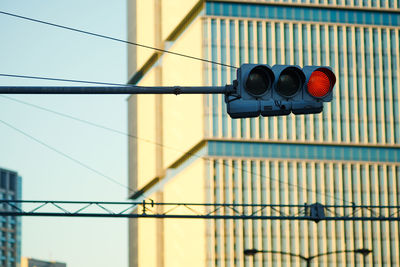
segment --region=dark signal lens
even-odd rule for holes
[[[251,70],[248,76],[246,83],[246,89],[251,95],[256,96],[261,96],[267,92],[270,88],[273,80],[273,76],[272,71],[267,68],[263,66],[257,66]]]
[[[307,85],[307,89],[310,95],[315,96],[313,97],[321,98],[328,94],[331,88],[331,83],[329,78],[327,74],[324,72],[317,70],[312,73],[310,77]]]
[[[276,89],[278,93],[282,96],[287,97],[291,97],[295,95],[301,88],[302,87],[304,82],[304,78],[300,70],[294,67],[289,67],[284,70],[281,73],[278,80]]]

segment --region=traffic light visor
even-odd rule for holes
[[[312,72],[312,73],[308,81],[307,86],[307,90],[310,95],[317,98],[321,98],[327,95],[332,89],[336,81],[335,74],[334,76],[333,72],[326,68],[320,68]]]
[[[302,87],[304,83],[305,79],[303,72],[299,69],[295,67],[288,67],[281,72],[278,81],[277,80],[276,90],[281,96],[286,97],[291,97],[295,95]]]
[[[260,96],[264,95],[271,87],[272,83],[274,79],[274,75],[272,71],[268,67],[264,66],[255,66],[249,73],[246,82],[246,91],[250,94],[257,97]]]

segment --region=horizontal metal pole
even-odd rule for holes
[[[43,203],[53,204],[51,203],[60,204],[89,204],[112,205],[125,205],[129,206],[136,205],[142,205],[144,204],[148,205],[161,206],[170,206],[174,205],[179,206],[179,205],[194,206],[231,207],[249,207],[258,208],[268,207],[277,208],[281,207],[296,208],[310,208],[314,204],[256,204],[234,203],[193,203],[189,202],[185,203],[177,202],[153,202],[149,201],[143,202],[132,201],[132,202],[123,201],[117,202],[119,201],[70,201],[48,200],[16,200],[0,199],[0,203],[32,203],[30,204],[38,203],[45,204]],[[400,213],[400,205],[324,205],[322,204],[324,208],[347,208],[345,209],[354,208],[360,208],[399,209]]]
[[[182,86],[162,87],[145,87],[139,86],[128,85],[124,86],[0,86],[0,94],[173,94],[177,95],[182,94],[226,94],[235,92],[234,87],[229,85],[223,86],[209,86],[189,87]]]
[[[319,216],[310,216],[309,209],[314,207],[318,203],[301,205],[281,204],[272,205],[258,204],[214,203],[159,203],[151,201],[135,202],[107,202],[85,201],[67,201],[33,200],[6,200],[2,199],[0,202],[0,216],[44,216],[67,217],[104,217],[127,218],[174,218],[197,219],[223,219],[246,220],[307,220],[316,222],[329,220],[342,221],[400,221],[400,206],[359,206],[357,205],[345,206],[338,205],[326,206],[319,204],[322,208],[331,207],[335,209],[334,216],[325,215]],[[185,207],[193,214],[177,213],[166,213],[158,214],[152,210],[159,205],[166,206],[174,206],[170,211],[175,210],[176,207]],[[371,210],[369,216],[365,214],[356,214],[356,212],[360,212],[362,208],[373,209],[386,209],[383,216],[381,212]],[[287,214],[280,211],[279,208],[287,209],[291,207],[296,209],[295,214]],[[278,214],[268,216],[264,213],[267,209]],[[94,212],[90,210],[92,208],[99,208],[102,212]],[[346,209],[350,209],[354,212],[350,214],[346,214]],[[196,207],[208,208],[196,211]],[[54,209],[54,211],[44,210],[49,208]],[[226,215],[226,208],[230,209]],[[300,207],[302,211],[300,215],[299,211]],[[338,211],[344,214],[337,214]]]
[[[246,215],[189,215],[167,214],[119,214],[97,213],[66,213],[58,212],[60,213],[52,212],[0,212],[0,216],[34,216],[57,217],[90,217],[123,218],[164,218],[187,219],[222,219],[245,220],[291,220],[310,221],[314,221],[316,218],[309,216],[268,216]],[[388,221],[400,221],[400,218],[396,217],[361,217],[339,216],[332,217],[325,217],[318,220],[321,221]]]

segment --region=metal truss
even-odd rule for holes
[[[400,221],[400,206],[376,206],[354,205],[325,205],[318,203],[298,205],[280,205],[221,203],[157,203],[152,201],[134,202],[104,202],[82,201],[64,201],[0,200],[0,216],[35,216],[78,217],[102,217],[125,218],[172,218],[195,219],[224,219],[247,220],[308,220],[316,222],[332,220],[337,221]]]

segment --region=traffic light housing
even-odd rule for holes
[[[310,114],[323,112],[323,102],[328,102],[332,101],[332,92],[336,78],[330,67],[312,66],[305,66],[304,68],[294,65],[275,65],[271,68],[270,66],[261,64],[243,64],[237,71],[237,80],[233,82],[236,92],[225,96],[225,101],[227,105],[227,112],[233,118],[245,118],[263,116],[276,116],[293,114]]]

